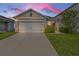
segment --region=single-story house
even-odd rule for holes
[[[14,20],[10,19],[11,18],[7,18],[5,17],[0,15],[0,32],[5,32],[10,31],[14,31]]]
[[[51,17],[43,15],[40,13],[32,9],[30,9],[21,13],[18,15],[13,17],[15,21],[15,32],[44,32],[45,29],[47,25],[51,25],[54,26],[56,34],[57,33],[59,33],[59,29],[62,25],[61,18],[62,20],[62,16],[61,15],[65,12],[71,9],[79,11],[79,7],[78,9],[79,5],[79,4],[74,4],[68,8],[56,16],[55,17]],[[77,25],[76,24],[77,30],[75,31],[79,32],[79,19],[76,20],[78,20]],[[78,17],[78,16],[77,15],[77,17]]]
[[[71,10],[75,10],[79,11],[79,4],[77,3],[74,4],[59,14],[52,19],[58,24],[56,26],[55,24],[57,31],[58,32],[59,32],[59,28],[63,26],[62,21],[62,15],[63,13],[68,11]],[[77,31],[75,32],[79,32],[79,13],[77,16],[78,18],[76,19],[75,19],[77,24],[76,25],[74,29],[75,30]]]
[[[15,32],[44,32],[46,26],[49,25],[53,25],[54,24],[53,19],[53,17],[45,16],[36,11],[32,9],[28,9],[30,10],[25,11],[14,17],[13,17],[15,21]]]

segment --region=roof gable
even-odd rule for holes
[[[45,16],[36,11],[32,9],[28,9],[30,10],[25,11],[14,17],[12,18],[23,17],[45,17]]]

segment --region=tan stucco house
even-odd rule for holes
[[[54,22],[52,17],[46,16],[43,15],[38,12],[34,11],[36,10],[30,9],[26,11],[21,13],[21,14],[18,15],[12,18],[16,19],[15,20],[15,32],[44,32],[46,26],[49,25],[49,26],[53,24]]]
[[[48,24],[50,27],[50,25],[54,26],[56,34],[57,33],[59,33],[59,29],[62,25],[61,21],[62,17],[61,15],[65,12],[72,9],[75,10],[79,11],[79,7],[78,9],[79,5],[79,4],[74,4],[68,8],[56,16],[55,17],[51,17],[43,15],[36,11],[32,9],[26,10],[28,11],[23,12],[18,15],[14,17],[13,17],[15,21],[15,32],[44,32],[45,29]],[[79,19],[75,19],[78,21],[76,26],[77,28],[77,30],[75,31],[79,32]],[[79,17],[78,15],[77,17]]]
[[[16,19],[15,20],[15,32],[44,32],[45,29],[47,25],[51,26],[50,25],[54,26],[55,30],[55,33],[60,33],[59,30],[59,29],[62,25],[61,18],[62,20],[62,16],[61,15],[65,12],[71,9],[73,9],[74,11],[74,9],[78,11],[79,11],[79,7],[78,9],[79,5],[79,4],[74,4],[68,8],[56,16],[55,17],[51,17],[43,15],[36,11],[32,9],[26,10],[28,11],[23,12],[20,14],[12,18]],[[76,26],[77,28],[77,32],[79,32],[79,19],[76,20],[78,21]],[[78,16],[77,15],[77,17],[78,17]]]

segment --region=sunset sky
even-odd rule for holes
[[[17,15],[31,8],[40,13],[44,15],[53,17],[57,15],[72,5],[74,4],[68,3],[0,3],[0,15],[7,17],[12,17]]]

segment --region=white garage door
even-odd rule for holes
[[[19,24],[19,32],[43,32],[44,30],[44,24],[42,23],[38,23],[34,22],[36,23],[32,22],[34,23],[30,22],[24,22],[23,24],[23,22]]]

